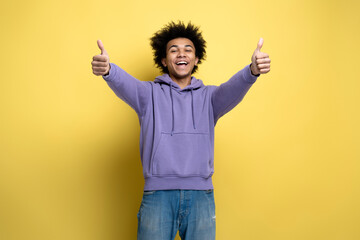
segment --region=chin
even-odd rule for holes
[[[185,77],[191,75],[191,71],[186,71],[188,72],[175,72],[173,75],[180,77]]]
[[[185,74],[174,74],[174,76],[176,76],[178,78],[184,78],[192,75],[190,74],[192,73],[187,73]]]

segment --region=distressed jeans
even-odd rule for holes
[[[137,240],[174,240],[178,230],[182,240],[215,240],[215,230],[216,226],[214,192],[211,188],[210,190],[166,190],[144,191],[142,201],[137,215],[138,219],[138,223]]]

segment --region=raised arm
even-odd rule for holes
[[[92,65],[93,73],[98,76],[102,76],[103,78],[118,97],[124,101],[134,109],[137,113],[139,117],[144,116],[150,98],[150,94],[151,88],[150,83],[141,81],[135,78],[126,72],[114,63],[110,63],[109,56],[102,43],[101,40],[98,40],[98,46],[101,50],[101,54],[93,57]]]
[[[269,55],[260,51],[262,47],[263,43],[263,39],[261,38],[253,54],[251,59],[252,63],[244,68],[238,72],[226,82],[217,87],[213,92],[212,97],[212,101],[214,116],[215,124],[219,118],[228,112],[236,106],[241,101],[260,74],[264,74],[270,71],[270,60]]]

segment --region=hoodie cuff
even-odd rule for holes
[[[243,76],[246,82],[253,83],[255,82],[260,75],[261,74],[257,75],[254,75],[251,73],[250,64],[246,66],[243,72]]]
[[[105,81],[110,81],[115,78],[116,74],[117,70],[116,72],[116,67],[117,67],[114,63],[110,63],[110,70],[108,74],[109,75],[104,76],[103,74],[102,76]]]

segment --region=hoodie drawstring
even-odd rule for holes
[[[194,112],[194,107],[193,94],[193,90],[191,87],[191,95],[192,109],[192,114],[193,124],[193,128],[196,129],[195,121]]]
[[[172,84],[170,81],[170,93],[172,108],[172,127],[171,136],[173,136],[174,130],[174,110],[173,103],[172,88]]]
[[[170,95],[171,101],[172,117],[172,125],[171,136],[173,136],[174,132],[174,120],[175,122],[174,113],[174,106],[173,99],[172,88],[172,84],[170,81]],[[192,116],[193,124],[193,128],[196,129],[195,117],[194,108],[193,91],[192,87],[190,90],[191,90],[191,100]]]

